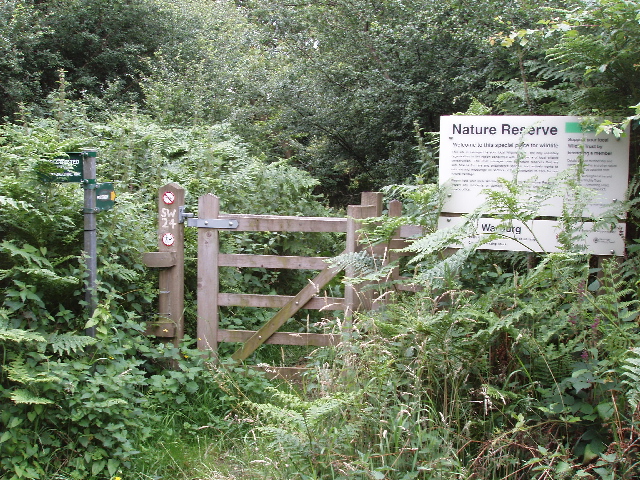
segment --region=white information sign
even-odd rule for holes
[[[457,248],[474,243],[480,239],[483,235],[498,234],[498,238],[482,245],[479,249],[517,251],[550,252],[558,252],[560,245],[557,239],[561,229],[559,221],[549,220],[534,220],[525,224],[516,220],[506,225],[500,219],[490,218],[481,218],[477,222],[475,235],[465,240],[464,245],[455,245],[451,247]],[[585,223],[583,227],[585,234],[582,252],[598,255],[624,255],[625,224],[619,223],[613,230],[599,231],[593,231],[593,223]],[[438,229],[450,228],[463,222],[463,217],[439,217]]]
[[[449,184],[449,196],[442,211],[452,213],[468,213],[482,204],[485,199],[482,190],[503,188],[497,179],[513,180],[516,170],[518,181],[532,180],[541,184],[576,165],[583,154],[585,168],[581,184],[593,190],[593,200],[582,215],[586,217],[600,214],[614,202],[624,198],[628,182],[629,136],[625,136],[619,139],[603,133],[596,135],[594,131],[583,131],[580,117],[540,116],[460,116],[441,116],[440,137],[440,184]],[[540,206],[540,216],[561,216],[563,199],[558,197]]]

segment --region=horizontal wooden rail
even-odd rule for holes
[[[282,308],[295,297],[294,296],[276,295],[242,294],[218,293],[218,306],[225,306],[260,307],[271,308]],[[301,307],[302,309],[321,310],[344,310],[345,307],[344,298],[338,297],[314,297]]]
[[[341,340],[341,336],[336,334],[299,333],[293,332],[275,332],[263,343],[268,344],[286,345],[313,346],[321,347],[337,345]],[[218,342],[245,342],[251,338],[257,332],[242,330],[226,330],[220,329],[218,332]]]
[[[289,256],[265,255],[237,254],[218,254],[218,265],[228,267],[242,267],[265,268],[300,269],[321,270],[328,266],[326,260],[330,257],[311,257]]]
[[[312,232],[346,232],[347,224],[347,219],[339,217],[305,217],[283,216],[259,215],[231,214],[220,214],[218,218],[238,221],[238,227],[231,231],[263,231]]]
[[[403,225],[399,227],[399,237],[404,238],[409,238],[425,234],[425,230],[423,226],[415,225]]]
[[[173,267],[176,263],[176,259],[177,257],[176,252],[148,252],[143,254],[143,262],[147,267],[156,268],[166,268]]]
[[[265,372],[265,376],[269,379],[283,379],[289,381],[300,381],[302,377],[309,369],[305,367],[279,367],[259,365],[251,367],[255,370]]]
[[[381,244],[375,245],[371,247],[367,247],[365,250],[371,254],[377,256],[388,256],[392,253],[397,256],[413,256],[415,253],[407,252],[396,252],[395,250],[403,249],[411,244],[407,241],[401,240],[393,240],[389,243],[385,244]]]

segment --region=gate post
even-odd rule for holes
[[[363,192],[361,195],[361,205],[351,205],[347,207],[346,253],[355,253],[361,249],[358,231],[362,225],[359,220],[371,217],[381,216],[382,212],[382,201],[383,195],[379,192]],[[350,329],[350,320],[354,311],[364,304],[365,308],[371,308],[372,302],[372,291],[362,292],[352,285],[347,284],[345,287],[345,328]],[[353,269],[350,268],[345,270],[346,277],[354,277]]]
[[[185,190],[176,183],[170,183],[158,189],[158,252],[149,252],[144,255],[143,260],[147,266],[161,268],[159,275],[159,317],[157,321],[147,325],[146,333],[157,337],[172,338],[173,344],[177,346],[184,336],[184,226],[179,223],[179,207],[184,206],[185,196]]]
[[[403,205],[400,201],[396,200],[391,200],[388,205],[388,217],[398,217],[402,216],[402,211]],[[393,242],[396,238],[399,238],[399,229],[393,236],[390,242],[389,249],[386,255],[386,263],[391,263],[397,260],[400,256],[399,254],[393,251],[394,247]],[[399,279],[399,267],[395,267],[390,274],[389,280],[393,281]]]
[[[219,279],[219,233],[217,229],[198,228],[197,290],[197,347],[201,350],[211,350],[214,355],[217,351],[219,314],[218,309]],[[199,197],[198,210],[199,219],[217,219],[219,215],[219,197],[212,194],[207,194]]]

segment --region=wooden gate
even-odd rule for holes
[[[355,252],[363,246],[357,241],[362,219],[379,216],[382,212],[382,194],[375,192],[362,193],[361,204],[347,207],[347,217],[299,217],[239,214],[220,214],[218,197],[209,193],[198,199],[198,219],[184,212],[184,189],[177,184],[171,183],[160,188],[158,192],[158,251],[144,254],[144,262],[147,266],[161,268],[159,282],[159,320],[148,324],[147,333],[172,339],[177,345],[183,337],[184,241],[184,226],[198,227],[197,294],[197,347],[215,353],[220,342],[240,342],[244,345],[233,354],[234,360],[243,361],[263,344],[327,346],[339,342],[341,335],[327,334],[276,332],[288,319],[301,309],[345,310],[346,321],[357,308],[375,308],[376,300],[373,290],[361,292],[346,284],[344,297],[325,297],[320,294],[322,289],[339,273],[338,269],[327,264],[324,257],[310,257],[232,254],[220,253],[219,230],[237,232],[341,232],[346,234],[345,252]],[[300,291],[293,296],[224,293],[219,291],[219,267],[254,268],[305,269],[321,271]],[[219,308],[223,306],[267,307],[279,309],[275,315],[257,331],[219,329]],[[399,205],[390,205],[390,213],[399,215]]]

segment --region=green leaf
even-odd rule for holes
[[[84,328],[87,329],[95,326],[99,323],[99,319],[95,317],[91,317],[86,323]]]
[[[600,455],[604,452],[604,444],[599,440],[594,440],[586,445],[583,457],[583,463],[589,463]]]
[[[612,480],[616,477],[614,472],[602,467],[601,467],[593,469],[597,473],[599,474],[602,479],[603,480]]]
[[[591,387],[591,383],[582,381],[576,381],[572,383],[576,391],[576,393],[581,391],[581,390],[590,388]]]
[[[186,388],[187,392],[192,393],[196,392],[199,388],[198,384],[196,382],[190,381],[192,382],[188,382],[185,386],[185,390]]]
[[[2,443],[6,441],[12,437],[11,432],[7,430],[0,437],[0,443]]]
[[[117,471],[120,464],[121,463],[117,460],[112,458],[107,461],[107,467],[109,474],[109,475],[114,476]]]
[[[7,426],[10,429],[14,428],[20,425],[24,420],[25,419],[16,416],[12,418]]]
[[[606,402],[598,404],[596,408],[599,415],[604,421],[608,420],[611,418],[615,411],[614,405],[610,402]]]
[[[103,460],[93,461],[91,468],[92,473],[94,476],[99,474],[99,473],[103,471],[106,465],[106,461]]]

